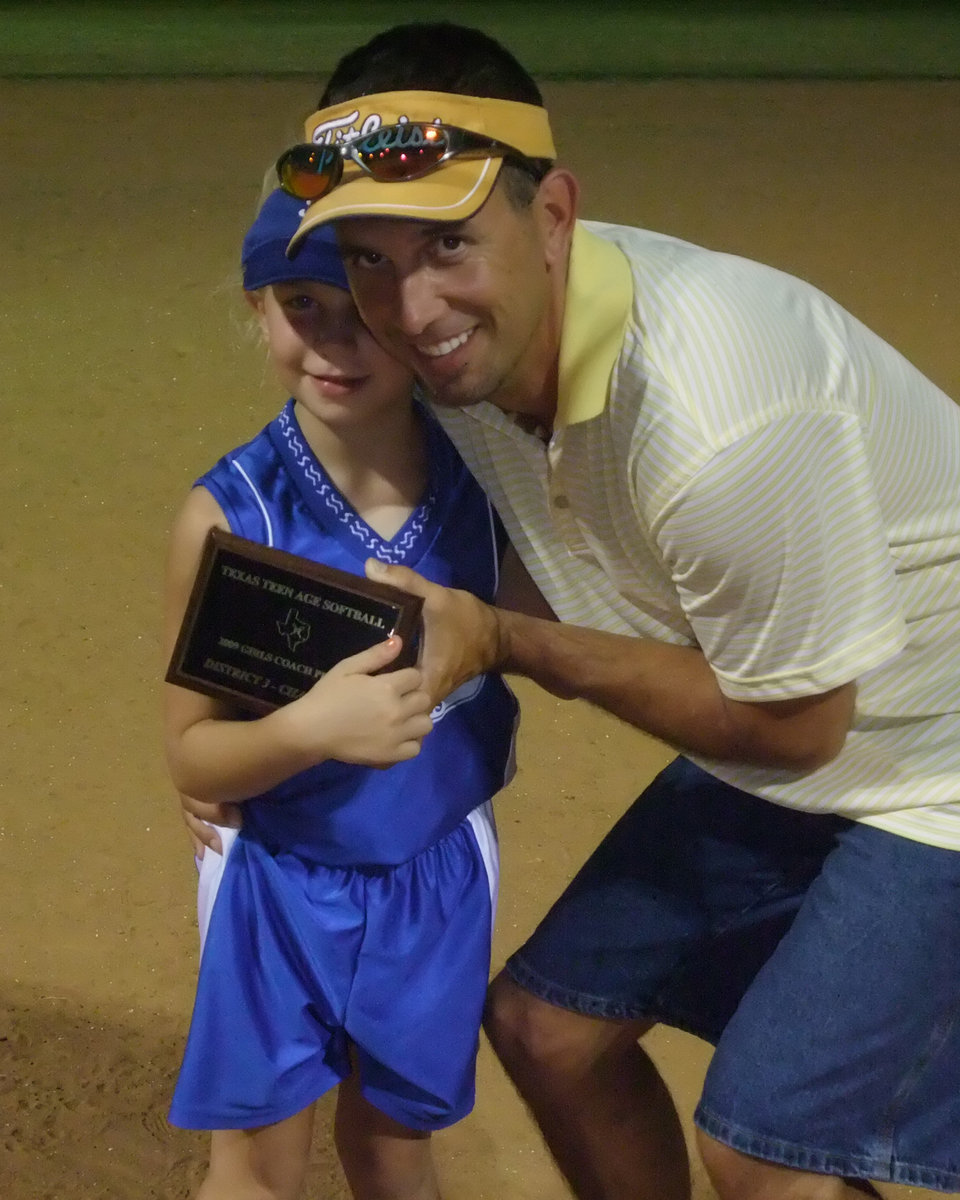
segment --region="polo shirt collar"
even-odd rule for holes
[[[632,306],[633,294],[632,274],[628,260],[617,245],[591,232],[578,221],[572,241],[558,367],[558,399],[554,430],[596,417],[604,410],[609,392],[612,374],[622,348],[625,330]]]

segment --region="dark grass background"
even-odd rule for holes
[[[447,19],[481,27],[510,47],[533,74],[544,79],[651,78],[679,77],[960,78],[960,6],[941,0],[900,0],[899,4],[865,0],[771,0],[674,0],[633,0],[494,0],[439,3],[410,0],[275,0],[256,3],[228,0],[135,3],[33,0],[28,3],[0,3],[0,77],[262,76],[327,74],[340,56],[381,29],[403,21]]]

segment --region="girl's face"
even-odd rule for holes
[[[362,323],[349,293],[332,285],[308,280],[278,283],[246,295],[256,313],[281,383],[295,400],[320,421],[330,425],[374,420],[387,410],[410,402],[413,381],[411,373],[382,349]]]

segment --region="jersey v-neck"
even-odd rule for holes
[[[388,563],[415,564],[431,544],[436,531],[436,497],[438,493],[439,474],[445,466],[440,433],[435,421],[418,405],[418,414],[424,423],[427,440],[428,478],[424,496],[392,539],[384,539],[361,517],[337,487],[310,447],[296,417],[292,398],[269,427],[269,435],[301,497],[315,519],[329,536],[333,537],[345,551],[361,562],[372,557]]]

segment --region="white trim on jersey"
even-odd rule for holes
[[[462,704],[470,701],[478,695],[483,685],[485,676],[481,675],[471,678],[457,688],[444,699],[439,702],[430,713],[431,721],[436,723],[443,719],[450,711]]]
[[[486,502],[488,517],[490,525],[491,546],[491,550],[493,557],[493,574],[494,578],[493,593],[495,598],[499,590],[500,580],[500,561],[498,550],[496,532],[496,519],[492,503],[486,497]]]
[[[274,536],[272,523],[263,498],[245,470],[238,460],[232,459],[231,464],[240,474],[249,487],[262,514],[265,524],[265,544],[270,547],[274,547]]]

